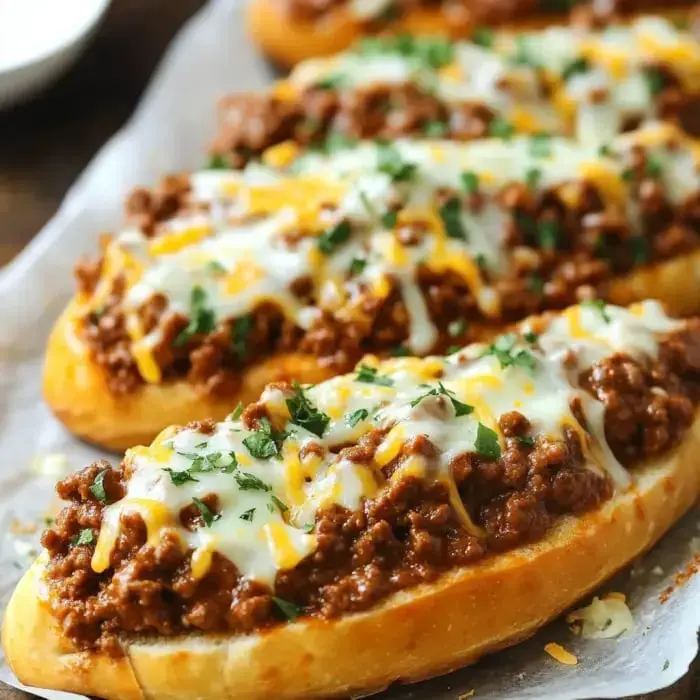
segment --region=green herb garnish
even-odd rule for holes
[[[333,74],[320,79],[313,86],[313,87],[320,90],[338,90],[347,86],[348,82],[347,76],[337,74]]]
[[[243,412],[244,406],[242,402],[238,402],[238,403],[233,412],[227,416],[227,420],[233,421],[238,420]]]
[[[535,356],[527,350],[523,349],[516,349],[515,345],[517,340],[515,334],[510,333],[504,335],[498,336],[495,340],[484,352],[480,357],[491,356],[496,357],[502,369],[510,367],[520,367],[533,373],[537,365]]]
[[[361,408],[356,410],[351,413],[346,415],[345,419],[346,423],[349,427],[354,427],[360,422],[366,420],[369,416],[369,412],[366,408]]]
[[[546,250],[552,250],[556,249],[561,237],[561,229],[558,222],[554,220],[543,220],[536,223],[536,233],[540,247]]]
[[[473,194],[478,191],[479,181],[478,176],[475,172],[467,171],[461,174],[461,178],[462,186],[464,190],[467,194]]]
[[[215,513],[201,500],[197,497],[193,497],[192,500],[194,504],[200,512],[203,521],[206,527],[211,527],[213,523],[221,518],[221,514]]]
[[[463,319],[458,319],[449,323],[447,328],[448,334],[452,337],[458,337],[464,334],[466,330],[467,326],[467,322]]]
[[[246,315],[237,319],[233,324],[231,334],[231,341],[234,354],[241,360],[245,359],[247,352],[247,338],[254,324],[252,315]]]
[[[545,158],[551,156],[552,151],[551,148],[551,136],[547,133],[540,133],[532,136],[530,140],[530,155],[535,158]]]
[[[494,43],[494,33],[492,29],[485,27],[476,27],[473,32],[471,39],[473,43],[486,48],[492,48]]]
[[[229,165],[221,154],[214,154],[209,160],[206,167],[210,170],[225,170],[229,169]]]
[[[97,474],[89,488],[90,493],[98,500],[103,503],[107,503],[107,497],[104,485],[104,479],[109,470],[110,469],[104,469]]]
[[[363,272],[367,264],[367,260],[360,258],[353,258],[349,269],[350,275],[354,276],[359,275]]]
[[[95,535],[93,529],[82,529],[78,535],[74,536],[71,540],[71,544],[75,546],[84,545],[89,545],[94,543],[95,539]]]
[[[242,520],[250,522],[253,521],[254,516],[256,508],[250,508],[241,514],[239,517]]]
[[[296,381],[293,385],[294,391],[294,395],[286,400],[286,404],[291,416],[291,422],[304,428],[319,437],[322,437],[330,421],[330,417],[326,414],[319,410],[310,402],[303,389]]]
[[[461,402],[454,397],[454,393],[446,388],[442,382],[438,382],[438,386],[431,389],[422,395],[410,402],[410,406],[414,407],[429,396],[446,396],[450,401],[455,411],[455,416],[458,417],[468,415],[473,412],[474,408],[473,406]]]
[[[288,433],[284,431],[273,431],[267,418],[260,418],[258,425],[258,429],[250,435],[243,439],[243,443],[246,447],[252,456],[258,459],[268,459],[279,456],[282,442],[288,437]]]
[[[448,130],[447,124],[441,121],[433,119],[434,120],[428,120],[423,124],[422,129],[423,132],[426,136],[434,138],[444,137]]]
[[[322,233],[318,240],[318,249],[325,254],[332,254],[338,246],[345,242],[349,239],[351,232],[351,228],[350,224],[347,220],[343,220]]]
[[[273,596],[272,599],[276,611],[279,617],[288,621],[292,621],[301,615],[303,611],[302,607],[294,603],[275,596]]]
[[[396,357],[408,357],[413,355],[412,350],[403,344],[399,344],[391,348],[390,352],[391,356]]]
[[[378,374],[378,369],[362,364],[359,368],[355,377],[355,380],[359,382],[374,384],[384,386],[393,386],[394,382],[392,378]]]
[[[517,441],[524,445],[528,447],[534,447],[535,443],[535,439],[533,437],[527,436],[516,436]]]
[[[496,460],[502,455],[497,433],[481,423],[479,423],[475,443],[475,448],[478,454],[483,457],[490,460]]]
[[[462,218],[462,206],[459,197],[452,197],[442,204],[439,209],[439,214],[443,223],[446,233],[449,237],[466,241],[468,237],[463,225]]]
[[[489,126],[489,136],[496,138],[500,138],[506,140],[510,139],[513,135],[515,130],[513,125],[500,116],[494,117]]]
[[[568,81],[572,77],[577,74],[585,73],[590,70],[590,65],[587,59],[582,57],[579,57],[569,62],[563,69],[561,76],[564,81]]]
[[[190,307],[190,319],[188,324],[175,339],[174,344],[177,347],[182,347],[195,335],[211,333],[215,328],[216,323],[215,320],[214,312],[206,306],[207,300],[205,291],[199,286],[195,286],[191,292]]]
[[[383,173],[387,174],[395,182],[403,182],[413,180],[416,174],[417,168],[415,163],[406,162],[399,151],[393,145],[379,145],[377,154],[378,160],[378,170]]]
[[[598,313],[601,317],[603,321],[607,324],[611,322],[611,318],[608,313],[606,309],[606,302],[601,299],[594,299],[590,300],[586,300],[581,302],[581,306],[587,307],[592,309]]]

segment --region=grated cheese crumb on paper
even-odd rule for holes
[[[578,661],[577,657],[567,650],[564,647],[557,643],[547,643],[544,648],[545,652],[558,662],[565,665],[576,665]]]
[[[569,613],[566,618],[572,632],[588,639],[606,639],[615,638],[635,630],[635,622],[627,605],[625,596],[621,593],[609,593],[601,598],[595,597],[589,605]]]

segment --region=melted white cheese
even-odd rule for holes
[[[524,352],[522,362],[503,362],[485,345],[473,345],[449,357],[399,358],[379,363],[373,356],[365,359],[360,372],[340,376],[305,390],[306,399],[329,419],[321,437],[292,422],[283,390],[270,386],[261,396],[275,430],[287,432],[278,458],[254,456],[247,441],[255,435],[234,418],[218,424],[211,435],[190,428],[174,433],[167,430],[150,448],[136,447],[126,454],[128,481],[125,499],[107,507],[92,564],[96,571],[106,570],[125,513],[140,512],[148,531],[148,541],[155,545],[166,532],[177,534],[184,548],[192,549],[193,576],[205,576],[215,551],[230,559],[244,576],[273,586],[277,572],[292,568],[317,548],[317,538],[311,531],[318,511],[335,504],[354,511],[387,487],[383,469],[398,456],[407,441],[422,436],[434,445],[434,454],[410,454],[391,479],[412,475],[445,482],[455,488],[449,465],[459,454],[483,451],[479,436],[484,430],[504,446],[497,419],[507,411],[520,411],[530,420],[531,435],[560,439],[568,428],[578,433],[590,468],[610,475],[619,489],[629,485],[629,475],[616,461],[605,441],[602,404],[578,388],[579,373],[598,360],[621,351],[646,360],[657,357],[657,335],[678,328],[681,324],[666,317],[657,302],[645,302],[627,310],[614,307],[574,307],[548,321],[535,344],[514,338],[506,344],[511,357]],[[386,431],[369,462],[339,452],[339,448],[353,444],[375,427]],[[193,530],[181,526],[180,511],[214,495],[217,505],[202,525]],[[578,400],[590,433],[586,432],[572,412],[571,403]],[[465,526],[477,535],[480,531],[464,510]],[[363,374],[374,381],[361,381]]]

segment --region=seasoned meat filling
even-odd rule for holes
[[[407,440],[397,455],[380,470],[388,486],[356,512],[335,505],[319,512],[313,527],[319,548],[293,568],[277,573],[274,591],[241,576],[230,560],[215,552],[210,569],[202,579],[193,576],[191,557],[176,535],[165,535],[155,547],[148,543],[146,526],[139,514],[126,514],[106,571],[95,573],[91,561],[104,506],[123,497],[128,466],[112,469],[102,461],[60,482],[57,493],[70,502],[42,538],[50,556],[47,573],[53,609],[67,637],[80,647],[96,647],[119,655],[119,632],[168,635],[191,631],[245,632],[277,624],[298,614],[327,618],[367,608],[392,592],[435,579],[442,572],[543,537],[561,514],[591,511],[613,494],[610,478],[587,467],[578,432],[566,430],[561,441],[533,434],[526,408],[501,415],[498,423],[506,445],[496,460],[477,453],[460,453],[449,465],[462,505],[483,534],[477,536],[466,531],[445,484],[410,475],[392,478],[413,455],[436,459],[437,447],[422,435]],[[694,321],[662,340],[658,360],[648,363],[620,353],[597,362],[582,377],[582,386],[605,406],[605,430],[614,453],[627,468],[670,450],[682,437],[692,419],[700,388],[700,323]],[[343,448],[338,458],[370,464],[387,430],[377,428],[365,434],[356,445]],[[215,518],[220,505],[214,495],[203,498],[204,508],[183,508],[179,519],[189,529],[201,526],[201,518]],[[272,417],[263,402],[249,406],[240,418],[248,429],[256,429]],[[192,425],[206,435],[213,434],[214,424]],[[282,384],[272,388],[289,393],[291,388]]]

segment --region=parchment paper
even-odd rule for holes
[[[73,289],[71,269],[78,254],[96,252],[97,234],[119,225],[124,195],[133,185],[154,183],[162,173],[200,167],[204,161],[204,146],[214,133],[216,99],[227,91],[258,88],[269,82],[271,73],[245,37],[241,8],[236,0],[213,0],[183,30],[167,54],[143,102],[126,128],[106,145],[72,189],[55,217],[19,258],[0,274],[0,529],[0,595],[5,601],[18,577],[36,552],[38,532],[24,532],[26,526],[39,522],[52,500],[52,486],[58,476],[104,455],[72,438],[51,416],[41,400],[40,379],[43,350],[50,326]],[[573,637],[563,622],[554,623],[524,644],[488,658],[475,667],[411,687],[397,687],[380,696],[386,700],[454,700],[473,691],[478,700],[501,698],[545,699],[612,698],[656,690],[674,682],[685,673],[697,651],[697,632],[700,625],[700,576],[692,579],[662,606],[657,595],[688,565],[700,534],[700,514],[696,509],[638,566],[605,588],[626,593],[636,621],[636,633],[616,640],[583,640]],[[543,652],[544,643],[558,641],[580,658],[577,666],[562,666]],[[0,669],[0,679],[21,688],[7,668]],[[37,691],[46,698],[76,697],[54,692]]]

